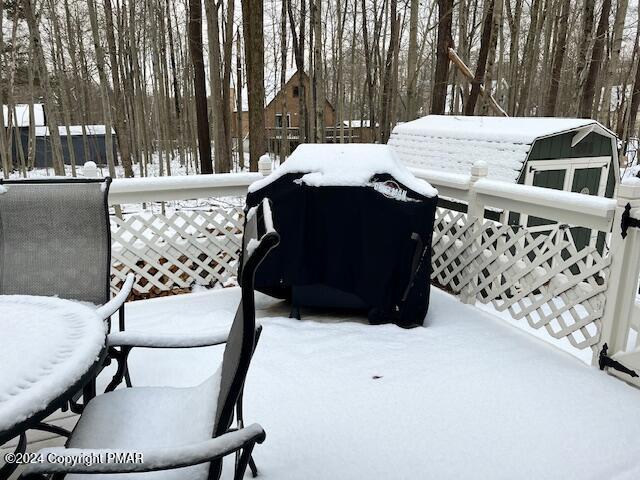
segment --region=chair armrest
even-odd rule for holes
[[[229,331],[224,331],[200,334],[173,334],[148,332],[129,330],[110,333],[107,337],[107,346],[112,347],[166,348],[190,348],[212,346],[218,345],[226,343]],[[256,321],[256,332],[262,329],[261,325]]]
[[[253,424],[247,427],[198,443],[173,448],[153,449],[145,451],[106,449],[82,449],[59,447],[41,449],[38,453],[44,462],[29,464],[21,477],[27,479],[31,475],[46,473],[127,473],[144,472],[173,469],[204,463],[221,458],[252,443],[262,443],[265,438],[265,432],[259,424]],[[95,464],[88,460],[93,459]]]
[[[132,289],[135,281],[135,275],[132,273],[128,273],[126,277],[125,281],[120,291],[108,302],[96,309],[96,313],[105,320],[113,315],[124,304]]]
[[[219,332],[208,334],[159,334],[126,330],[109,334],[107,338],[107,345],[113,347],[119,347],[123,346],[128,347],[157,348],[186,348],[210,346],[226,343],[228,336],[228,332]]]

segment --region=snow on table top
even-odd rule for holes
[[[468,174],[473,163],[478,160],[488,161],[489,169],[489,177],[499,180],[515,182],[532,145],[536,139],[564,132],[572,131],[593,125],[606,131],[604,127],[595,120],[570,118],[511,117],[449,116],[430,115],[413,121],[397,125],[394,129],[388,143],[395,149],[403,163],[415,167],[446,170],[451,172]]]
[[[480,310],[463,304],[434,288],[426,328],[404,330],[392,325],[368,326],[362,318],[303,312],[303,321],[288,319],[288,307],[259,294],[255,302],[264,329],[246,380],[244,403],[245,423],[261,423],[268,439],[253,451],[263,479],[325,480],[450,478],[463,479],[640,479],[639,415],[640,392],[618,380]],[[134,302],[127,309],[127,327],[174,331],[203,331],[228,327],[240,298],[238,288]],[[130,369],[137,385],[196,385],[212,374],[221,359],[223,347],[168,351],[134,350],[130,357]],[[231,478],[231,461],[226,461],[224,478]],[[110,380],[111,370],[102,376],[102,382]]]
[[[97,359],[105,343],[105,324],[91,308],[74,302],[50,297],[14,296],[0,296],[0,395],[0,432],[4,431],[47,408],[50,403],[78,381]]]
[[[437,196],[437,191],[428,183],[415,177],[409,170],[400,163],[393,150],[386,145],[368,144],[302,144],[296,148],[289,158],[267,177],[254,183],[249,186],[249,191],[254,192],[268,185],[284,175],[291,173],[307,173],[301,179],[305,184],[313,186],[366,186],[373,175],[386,173],[391,175],[399,182],[418,193],[428,197]]]

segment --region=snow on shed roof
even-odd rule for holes
[[[468,174],[473,163],[478,160],[485,160],[489,165],[489,178],[511,182],[516,181],[534,141],[541,138],[592,127],[602,134],[614,138],[615,134],[608,130],[595,120],[570,118],[450,116],[431,115],[396,126],[388,142],[395,150],[403,163],[409,166],[435,169]]]
[[[301,178],[305,184],[313,186],[362,186],[367,185],[373,175],[387,173],[392,175],[397,181],[416,192],[428,197],[436,196],[438,191],[425,181],[417,178],[402,165],[393,150],[388,145],[368,144],[301,144],[294,151],[288,159],[282,164],[269,176],[250,185],[249,191],[254,192],[268,185],[279,178],[290,173],[307,173]]]
[[[105,135],[106,129],[105,125],[85,125],[87,135]],[[36,127],[35,132],[35,136],[49,136],[50,132],[48,126],[44,127]],[[82,135],[82,125],[73,125],[69,126],[69,130],[72,136]],[[60,136],[67,136],[67,126],[59,126],[58,128]],[[111,129],[112,135],[116,132],[112,129]]]
[[[12,116],[12,126],[23,127],[29,126],[29,104],[16,104],[14,107],[14,113]],[[35,126],[42,126],[45,124],[44,109],[42,104],[34,104],[34,108]],[[8,120],[9,107],[3,104],[4,125],[7,126]]]

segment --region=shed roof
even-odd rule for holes
[[[489,178],[512,182],[516,181],[533,143],[538,139],[569,132],[587,132],[592,131],[615,139],[615,134],[594,120],[569,118],[451,116],[432,115],[395,126],[388,144],[393,146],[402,162],[409,166],[443,170],[455,173],[469,173],[471,167],[476,160],[485,160],[489,165]]]
[[[14,114],[12,117],[12,126],[23,127],[29,126],[29,104],[16,104],[14,107]],[[45,123],[44,109],[42,104],[36,103],[34,107],[35,126],[43,126]],[[8,116],[9,108],[7,105],[3,105],[4,125],[8,125]]]
[[[88,136],[105,135],[106,131],[106,125],[84,125]],[[69,130],[72,136],[77,136],[82,135],[82,125],[73,125],[69,126]],[[50,136],[49,126],[44,127],[36,127],[35,132],[36,136]],[[67,126],[58,126],[59,136],[67,136]],[[115,132],[112,127],[111,131],[112,135],[116,133]]]

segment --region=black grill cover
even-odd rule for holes
[[[366,186],[309,186],[299,180],[305,173],[287,173],[264,187],[247,195],[247,207],[254,207],[266,196],[271,200],[275,228],[281,236],[280,243],[263,262],[256,273],[255,282],[256,289],[272,296],[292,300],[294,306],[303,306],[358,309],[365,311],[371,324],[392,322],[404,327],[422,325],[428,308],[431,266],[431,243],[437,197],[427,197],[409,189],[388,174],[375,175]]]

